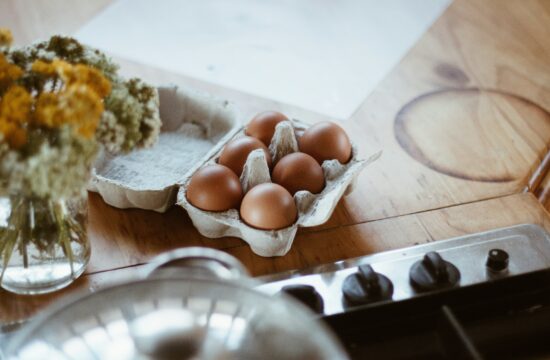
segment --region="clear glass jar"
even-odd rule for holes
[[[73,199],[56,200],[36,198],[19,195],[0,195],[0,286],[8,291],[20,294],[39,294],[51,292],[67,286],[83,273],[89,261],[90,251],[86,228],[87,224],[87,195]]]

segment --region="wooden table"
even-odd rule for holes
[[[264,258],[254,255],[243,241],[234,238],[208,239],[197,233],[183,209],[172,208],[165,215],[141,210],[119,210],[106,205],[97,194],[89,194],[90,220],[89,233],[94,252],[87,273],[67,289],[51,295],[29,297],[13,295],[0,291],[0,321],[9,322],[27,318],[54,300],[78,291],[89,291],[136,276],[137,269],[155,255],[167,250],[185,246],[206,246],[222,249],[240,259],[255,276],[304,267],[521,223],[537,223],[550,230],[550,218],[543,204],[550,204],[550,158],[548,146],[550,140],[550,0],[456,0],[349,119],[333,119],[342,123],[364,156],[382,148],[383,156],[359,177],[357,189],[351,196],[342,200],[331,219],[320,227],[300,230],[291,251],[284,257]],[[4,0],[0,5],[0,24],[12,28],[19,44],[60,32],[70,33],[112,1],[76,2],[65,0]],[[170,82],[199,88],[235,101],[248,117],[261,110],[275,109],[310,122],[326,120],[322,115],[138,64],[121,59],[123,73],[142,77],[154,83]]]

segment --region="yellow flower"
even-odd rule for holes
[[[23,74],[23,70],[16,65],[9,63],[4,55],[5,54],[0,53],[0,90],[5,89],[9,86]]]
[[[93,137],[98,124],[104,109],[101,99],[94,91],[90,91],[88,86],[80,84],[75,84],[70,86],[58,93],[45,92],[40,95],[36,104],[35,113],[35,120],[37,124],[50,128],[54,128],[66,124],[73,126],[78,134],[88,139]]]
[[[19,125],[23,125],[28,122],[32,104],[33,101],[31,96],[23,86],[14,85],[9,88],[0,101],[0,118],[2,118],[9,122]]]
[[[56,59],[51,62],[47,62],[42,60],[37,60],[33,62],[31,69],[34,72],[48,76],[52,77],[56,75],[60,77],[70,69],[72,65],[64,61]]]
[[[5,28],[0,28],[0,47],[8,47],[12,44],[13,40],[13,38],[12,34],[10,30]]]
[[[81,64],[73,65],[62,60],[55,60],[50,63],[38,60],[32,64],[32,71],[48,76],[53,76],[57,75],[64,82],[66,86],[71,86],[75,84],[84,84],[91,88],[101,98],[107,97],[111,90],[111,84],[102,74],[99,70],[89,66]]]
[[[4,121],[0,117],[0,132],[11,148],[18,149],[25,145],[27,141],[27,134],[26,130],[18,127],[13,124]]]
[[[22,87],[16,85],[9,88],[0,101],[0,133],[2,133],[5,140],[14,148],[20,148],[26,143],[27,137],[26,127],[30,116],[32,104],[32,96]]]
[[[97,95],[101,98],[107,97],[111,91],[111,85],[109,81],[104,77],[100,71],[92,67],[80,64],[79,64],[74,67],[74,71],[67,74],[66,80],[64,79],[68,85],[77,84],[85,84],[95,91]]]
[[[61,116],[63,109],[60,109],[59,95],[55,93],[51,92],[44,92],[39,95],[36,103],[35,110],[34,123],[48,128],[53,128],[58,127],[63,124],[66,120]]]
[[[84,137],[89,139],[93,137],[98,124],[104,109],[101,99],[97,93],[90,91],[88,86],[77,83],[68,87],[64,92],[60,94],[66,108],[70,114],[69,116],[75,121],[77,132]]]
[[[62,86],[56,86],[49,91],[40,92],[34,99],[26,89],[13,83],[24,73],[22,69],[8,62],[4,55],[0,53],[0,90],[6,90],[0,101],[0,132],[12,148],[19,148],[27,142],[27,131],[31,131],[37,127],[54,129],[68,124],[80,136],[89,139],[93,138],[104,109],[103,98],[111,92],[111,84],[102,74],[99,70],[82,64],[74,65],[62,60],[55,60],[50,63],[38,60],[32,64],[32,71],[54,82],[61,80]],[[0,30],[0,42],[3,36],[8,39],[7,35]]]
[[[32,71],[51,77],[57,76],[64,82],[64,87],[57,92],[44,92],[39,95],[35,110],[35,123],[49,128],[55,128],[67,124],[73,126],[78,134],[89,139],[93,137],[104,109],[102,99],[110,93],[112,84],[96,69],[82,64],[74,65],[61,60],[55,60],[50,63],[38,60],[33,63]]]

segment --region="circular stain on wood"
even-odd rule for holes
[[[394,134],[401,147],[412,157],[429,168],[444,174],[458,178],[484,182],[508,182],[523,178],[529,174],[538,159],[546,152],[550,138],[550,113],[535,103],[523,97],[496,90],[472,88],[465,89],[446,89],[424,94],[414,99],[403,107],[396,116],[394,124]]]

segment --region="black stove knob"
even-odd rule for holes
[[[507,252],[503,250],[499,249],[491,249],[488,254],[486,263],[486,267],[493,272],[505,272],[508,268],[509,260],[509,256]]]
[[[417,291],[429,291],[454,286],[460,281],[460,272],[453,264],[445,260],[436,252],[432,251],[425,254],[423,259],[413,264],[410,270],[409,275],[411,283]]]
[[[391,299],[393,294],[393,284],[387,277],[374,271],[370,265],[363,265],[358,267],[358,272],[348,276],[344,281],[342,289],[346,305],[355,306],[385,300]]]
[[[317,313],[322,314],[324,310],[324,303],[323,299],[313,286],[301,284],[294,285],[288,285],[283,287],[281,291],[293,297],[301,302],[310,308]]]

